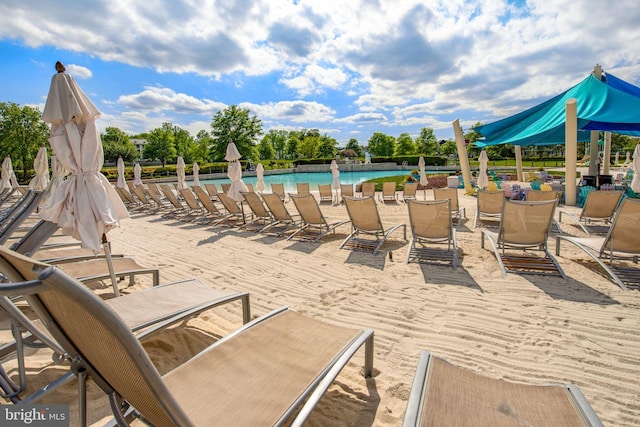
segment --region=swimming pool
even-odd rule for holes
[[[272,183],[283,183],[286,192],[292,192],[297,191],[296,183],[309,183],[311,191],[317,191],[317,184],[331,184],[333,180],[331,172],[317,172],[315,173],[295,173],[275,175],[264,175],[264,181],[268,192]],[[342,172],[339,177],[341,184],[357,184],[370,179],[391,176],[408,175],[411,171],[403,170],[389,170],[385,171]],[[205,180],[201,180],[202,184],[209,183],[213,183],[219,186],[223,183],[231,183],[230,179]],[[257,177],[242,177],[245,183],[251,184],[255,187],[257,181]]]

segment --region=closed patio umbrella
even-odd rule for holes
[[[479,157],[479,173],[477,183],[478,188],[486,188],[488,185],[488,180],[487,169],[489,160],[486,151],[483,149]]]
[[[46,122],[51,124],[49,141],[53,152],[62,166],[71,173],[48,198],[40,213],[43,219],[57,224],[63,232],[81,241],[82,246],[97,252],[103,244],[115,290],[116,279],[111,260],[111,255],[106,233],[110,230],[119,226],[119,220],[128,217],[128,212],[115,190],[106,178],[100,171],[104,162],[103,150],[99,132],[95,122],[100,113],[70,75],[64,72],[64,67],[59,61],[56,65],[57,72],[52,79],[42,118]]]
[[[185,163],[183,157],[179,156],[177,160],[177,177],[178,181],[177,188],[178,190],[185,189],[187,188],[186,181]]]
[[[423,157],[421,156],[418,163],[420,176],[419,178],[419,182],[421,186],[426,186],[428,183],[425,170],[425,161]]]
[[[34,167],[35,175],[32,179],[29,184],[29,188],[32,190],[44,190],[49,183],[49,166],[48,162],[47,151],[43,145],[39,150],[34,160]]]
[[[125,176],[125,165],[123,160],[120,156],[117,161],[117,181],[116,186],[119,188],[127,188],[127,186]]]
[[[3,161],[2,165],[1,182],[1,189],[5,189],[16,188],[18,185],[17,179],[14,172],[11,159],[8,155]]]
[[[229,163],[227,175],[232,181],[229,189],[227,195],[234,200],[238,202],[242,201],[243,199],[241,192],[247,192],[248,189],[242,180],[242,169],[239,160],[241,156],[234,142],[230,142],[227,147],[225,158]]]
[[[619,164],[619,159],[620,153],[618,150],[615,155],[615,159],[614,164]]]
[[[340,181],[339,177],[340,173],[338,165],[336,161],[337,160],[332,160],[330,168],[333,177],[332,186],[336,193],[334,199],[337,200],[338,198],[338,191],[340,188]]]
[[[134,164],[134,178],[133,185],[136,186],[142,186],[143,184],[142,180],[141,179],[141,167],[139,163]]]
[[[259,163],[256,168],[257,181],[256,186],[256,191],[259,192],[263,192],[266,188],[266,186],[264,180],[264,166],[260,163]]]
[[[51,179],[46,191],[48,191],[43,199],[43,203],[52,195],[63,181],[67,173],[67,172],[62,165],[57,159],[56,155],[51,155]]]
[[[631,154],[628,150],[626,153],[626,158],[625,163],[629,164],[631,161]]]
[[[193,185],[196,186],[200,186],[199,175],[199,170],[200,170],[198,165],[197,162],[194,162],[193,165]]]
[[[638,144],[634,150],[633,161],[633,167],[634,173],[630,187],[631,186],[632,190],[637,193],[640,193],[640,144]]]

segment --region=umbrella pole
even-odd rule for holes
[[[110,243],[107,238],[106,234],[103,234],[102,239],[103,246],[108,267],[111,278],[115,298],[120,296],[118,286],[117,279],[116,277],[112,259],[110,247]]]

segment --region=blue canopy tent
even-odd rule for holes
[[[580,83],[557,96],[536,106],[517,114],[495,122],[474,128],[486,139],[477,141],[473,144],[479,147],[503,144],[510,144],[526,146],[565,144],[565,105],[567,100],[573,98],[577,99],[578,141],[590,141],[590,130],[610,131],[630,135],[640,135],[640,89],[608,74],[605,83],[591,74]]]

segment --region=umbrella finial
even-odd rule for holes
[[[58,73],[64,73],[66,69],[64,65],[61,61],[57,61],[55,65],[55,68]]]

